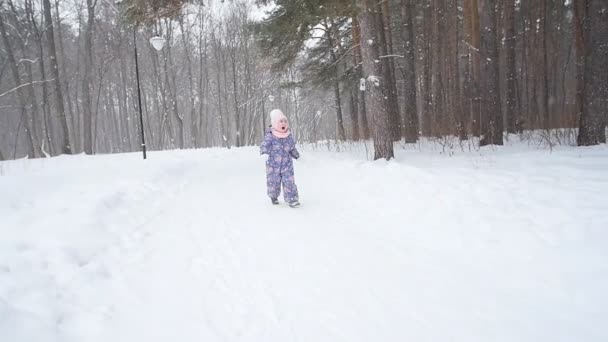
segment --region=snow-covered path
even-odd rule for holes
[[[483,153],[464,153],[451,157],[416,151],[400,151],[397,162],[367,162],[360,153],[303,152],[303,160],[296,162],[296,177],[303,205],[298,209],[271,206],[265,195],[264,168],[255,148],[157,152],[142,162],[139,154],[61,157],[48,160],[2,162],[0,166],[0,335],[14,341],[482,341],[608,341],[608,165],[608,148],[602,146],[588,149],[563,148],[553,152],[513,147]]]

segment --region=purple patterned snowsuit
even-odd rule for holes
[[[268,197],[276,199],[280,195],[281,189],[281,182],[283,187],[283,195],[286,202],[291,204],[299,201],[297,187],[294,180],[294,170],[292,158],[298,159],[300,155],[296,148],[295,141],[291,134],[286,138],[279,138],[273,135],[269,128],[266,132],[264,139],[260,147],[261,154],[268,154],[269,157],[266,163],[267,183]]]

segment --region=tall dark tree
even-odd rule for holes
[[[378,63],[380,54],[380,40],[377,34],[378,21],[377,20],[381,15],[380,0],[358,0],[357,2],[359,13],[358,17],[361,31],[362,51],[363,79],[366,79],[366,88],[365,93],[368,109],[372,115],[372,124],[374,147],[374,160],[383,158],[388,160],[394,157],[393,141],[388,111],[388,101],[386,80],[384,78],[384,63]]]
[[[481,46],[480,50],[481,64],[481,88],[482,110],[482,137],[480,141],[481,146],[490,144],[503,145],[503,121],[501,112],[500,97],[498,40],[496,26],[497,28],[497,4],[496,0],[479,0],[481,17],[480,23],[481,31]]]
[[[466,89],[466,99],[465,112],[469,113],[470,117],[471,129],[472,134],[476,136],[480,136],[481,111],[480,99],[480,32],[479,11],[478,0],[464,0],[464,31],[466,44],[467,58],[465,81]]]
[[[399,104],[395,76],[395,65],[394,61],[395,57],[392,41],[391,17],[388,0],[379,2],[380,12],[376,20],[378,26],[377,30],[380,44],[380,62],[384,64],[383,69],[388,101],[389,118],[390,122],[389,126],[391,130],[393,141],[400,141],[403,134],[404,126]]]
[[[353,14],[352,21],[353,52],[354,67],[355,69],[355,86],[358,92],[357,97],[357,104],[361,120],[362,135],[363,139],[370,139],[370,132],[367,108],[365,100],[365,94],[360,91],[361,90],[358,84],[359,80],[362,79],[363,72],[362,65],[361,38],[361,34],[360,27],[357,16]]]
[[[401,31],[405,54],[405,64],[403,77],[405,85],[404,113],[405,133],[405,141],[409,143],[416,142],[418,137],[418,119],[417,98],[416,79],[417,81],[416,69],[415,46],[415,40],[413,20],[414,12],[414,7],[413,0],[401,0],[400,5],[402,25],[403,26]]]
[[[595,145],[606,142],[606,118],[608,111],[608,2],[601,0],[581,0],[574,3],[576,10],[575,14],[577,26],[582,26],[582,30],[578,27],[578,31],[582,31],[582,44],[578,43],[578,52],[582,56],[577,60],[582,63],[583,80],[582,89],[582,111],[580,116],[579,131],[577,142],[579,146]]]
[[[506,112],[507,132],[512,133],[516,133],[517,120],[517,108],[516,85],[517,77],[516,73],[515,50],[516,43],[515,22],[515,0],[506,0],[504,3],[506,34],[505,35],[506,70]]]

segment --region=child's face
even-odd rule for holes
[[[286,132],[288,127],[288,124],[287,119],[283,118],[279,120],[278,129],[278,130],[282,132]]]

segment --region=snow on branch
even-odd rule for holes
[[[380,85],[380,78],[377,76],[373,75],[369,75],[367,79],[368,81],[372,83],[377,87]]]
[[[474,47],[464,40],[462,41],[471,49],[477,52],[481,51],[480,50]]]
[[[36,81],[33,82],[22,84],[1,94],[0,93],[0,97],[2,97],[19,89],[25,86],[42,83],[53,81],[55,80],[53,79],[48,79],[50,80]]]
[[[18,65],[23,62],[28,62],[32,64],[36,63],[38,60],[38,58],[34,59],[34,60],[24,58],[20,59],[17,63],[17,65]]]

